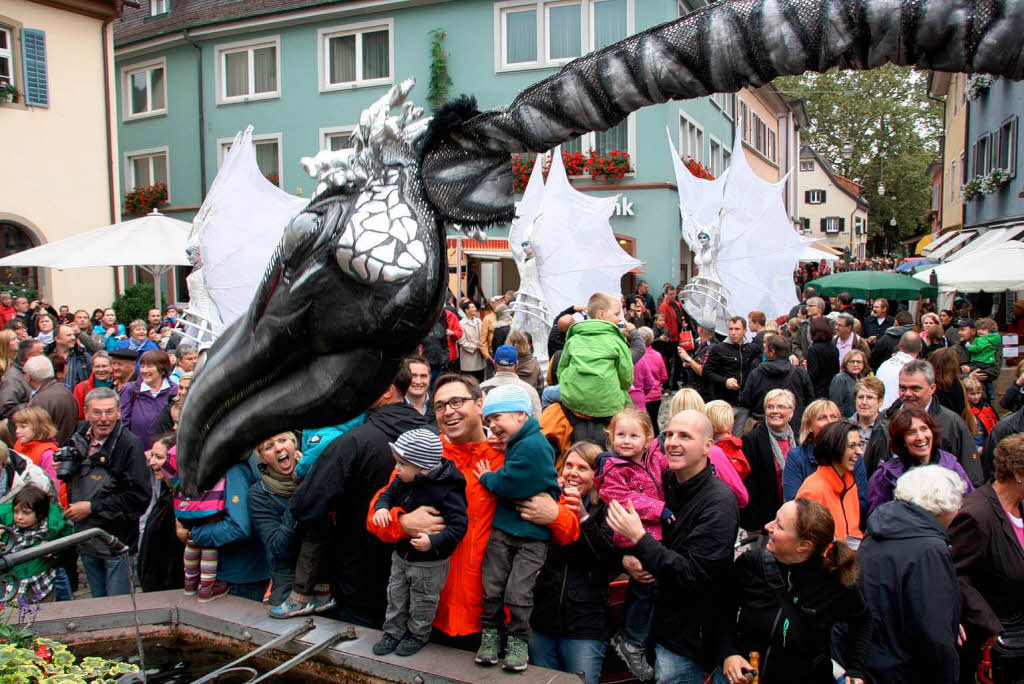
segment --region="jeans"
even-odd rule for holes
[[[259,581],[244,583],[234,583],[229,585],[228,594],[258,602],[262,602],[268,585],[268,580],[259,580]]]
[[[594,639],[553,638],[533,631],[529,644],[529,660],[533,665],[575,674],[582,673],[585,684],[598,684],[601,673],[607,645],[605,641]]]
[[[704,667],[695,661],[675,653],[659,645],[655,645],[655,684],[704,684],[705,678],[705,672]],[[727,684],[727,681],[719,666],[712,674],[711,680],[712,684]]]
[[[93,598],[130,594],[132,587],[131,573],[123,557],[102,557],[82,554],[81,558],[86,574],[91,594]]]
[[[387,590],[388,602],[383,631],[400,640],[409,634],[423,642],[428,640],[442,590],[448,574],[449,562],[447,558],[438,561],[412,562],[402,558],[397,551],[392,554],[391,574]]]
[[[560,385],[552,385],[545,388],[541,396],[542,409],[552,404],[560,401]]]
[[[627,588],[627,592],[624,619],[622,630],[624,636],[632,644],[643,647],[647,646],[657,589],[657,583],[640,583],[630,579]]]
[[[62,567],[58,567],[54,583],[55,593],[55,597],[57,601],[69,601],[73,599],[73,594],[70,581],[66,570]]]
[[[482,571],[483,597],[483,611],[481,617],[481,625],[486,628],[501,628],[504,623],[508,635],[528,640],[530,636],[529,618],[532,612],[534,584],[546,558],[548,542],[513,536],[499,529],[493,529],[486,548]],[[505,625],[505,605],[509,610],[510,621]]]

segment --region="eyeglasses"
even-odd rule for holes
[[[454,410],[458,410],[468,401],[472,401],[472,397],[460,397],[456,396],[451,398],[446,402],[435,402],[433,405],[434,414],[441,414],[449,407]]]
[[[861,452],[865,450],[865,445],[861,442],[854,443],[849,443],[847,446],[856,452]]]

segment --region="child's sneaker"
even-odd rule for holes
[[[336,602],[330,594],[316,594],[313,603],[315,613],[320,614],[332,609],[336,606]]]
[[[229,588],[228,584],[222,581],[216,580],[201,582],[198,591],[198,601],[202,603],[211,601],[227,593]]]
[[[401,656],[410,656],[418,652],[422,649],[426,642],[410,634],[407,634],[398,645],[395,651],[396,655]]]
[[[372,646],[372,651],[375,655],[384,656],[394,652],[399,645],[405,641],[400,639],[388,633],[384,633],[381,639]]]
[[[647,662],[645,649],[628,641],[620,632],[611,638],[611,643],[616,653],[635,677],[643,682],[653,680],[654,676],[653,667]]]
[[[502,663],[502,667],[506,670],[513,671],[522,671],[527,669],[528,663],[528,655],[527,642],[520,638],[513,636],[509,636],[507,640],[505,657]]]
[[[198,574],[194,575],[190,575],[186,574],[184,580],[184,595],[189,596],[196,595],[199,589],[200,579]]]
[[[313,612],[315,608],[315,603],[297,600],[292,596],[288,596],[280,605],[272,607],[269,611],[270,617],[279,619],[283,619],[305,615]]]
[[[484,628],[481,633],[481,643],[479,648],[475,657],[475,662],[482,665],[494,665],[498,663],[500,646],[500,638],[497,628]]]

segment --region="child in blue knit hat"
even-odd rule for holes
[[[554,450],[541,432],[539,424],[532,414],[530,399],[524,389],[514,384],[492,388],[483,402],[483,418],[492,435],[505,445],[505,464],[493,473],[487,460],[478,461],[476,472],[482,486],[498,497],[491,534],[487,545],[482,570],[483,602],[481,645],[474,660],[481,665],[497,664],[500,647],[499,629],[504,623],[504,605],[508,606],[511,619],[507,625],[506,656],[502,664],[506,670],[526,670],[534,582],[545,560],[550,533],[548,529],[522,519],[516,509],[516,503],[544,491],[557,501],[560,495],[554,463]]]

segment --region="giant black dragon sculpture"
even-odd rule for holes
[[[480,113],[468,97],[446,106],[429,119],[407,101],[411,81],[396,86],[362,115],[353,150],[308,160],[307,168],[319,181],[310,204],[289,224],[247,314],[214,345],[190,392],[180,422],[179,460],[188,490],[207,489],[259,440],[287,429],[337,424],[363,411],[385,390],[403,356],[413,349],[439,313],[447,281],[445,238],[450,227],[472,230],[513,219],[511,153],[542,152],[586,132],[611,128],[640,107],[765,84],[779,76],[833,68],[870,69],[889,63],[946,71],[989,73],[1016,79],[1024,78],[1024,0],[727,0],[635,35],[569,63],[557,73],[525,90],[507,107]]]

